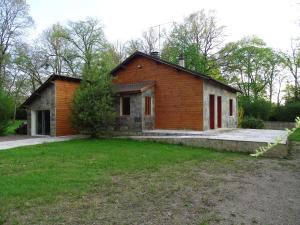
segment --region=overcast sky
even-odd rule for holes
[[[279,49],[285,49],[289,47],[291,37],[295,37],[300,36],[300,26],[297,24],[300,19],[300,0],[183,0],[179,1],[171,0],[119,0],[50,0],[26,0],[31,8],[30,13],[35,21],[35,29],[31,33],[30,37],[35,38],[46,28],[57,22],[64,23],[70,20],[82,20],[88,17],[95,17],[99,19],[104,26],[104,30],[107,38],[110,42],[120,41],[124,42],[129,39],[139,37],[142,31],[159,24],[163,24],[169,22],[178,22],[182,21],[184,17],[196,11],[203,9],[211,9],[216,10],[216,15],[221,25],[225,25],[226,41],[235,41],[247,35],[257,35],[265,40],[269,46]]]

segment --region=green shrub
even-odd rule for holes
[[[269,120],[272,110],[272,104],[268,101],[262,98],[257,99],[250,97],[244,96],[240,96],[238,100],[239,107],[243,108],[244,112],[244,116],[251,117],[259,118],[263,120]]]
[[[93,82],[82,82],[81,86],[76,92],[73,100],[71,121],[74,128],[82,133],[90,134],[95,137],[98,133],[108,131],[113,125],[115,121],[115,111],[114,98],[110,82],[107,78],[99,81]]]
[[[263,120],[252,117],[244,117],[244,118],[241,123],[241,127],[243,128],[260,129],[264,128],[264,125]]]
[[[289,102],[285,105],[281,106],[276,106],[273,110],[270,120],[275,121],[282,121],[293,122],[297,116],[300,116],[300,101],[296,102]]]
[[[4,133],[9,125],[9,121],[10,121],[13,115],[13,102],[10,96],[7,95],[4,91],[0,89],[0,135],[4,134]]]

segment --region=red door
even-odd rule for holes
[[[218,128],[221,128],[222,126],[222,98],[223,97],[219,96],[217,98],[217,124]]]
[[[210,122],[210,129],[214,129],[215,127],[215,97],[214,95],[210,95],[209,100],[209,106]]]

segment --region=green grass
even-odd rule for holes
[[[24,147],[0,152],[0,224],[3,219],[8,217],[12,210],[22,211],[30,207],[43,206],[67,198],[76,199],[91,192],[96,187],[107,187],[111,184],[113,176],[125,176],[129,174],[150,174],[159,170],[164,167],[170,167],[192,161],[199,163],[216,162],[226,163],[234,159],[244,158],[248,157],[240,154],[216,152],[211,150],[187,147],[176,145],[154,143],[115,139],[86,139]]]
[[[289,136],[289,140],[292,141],[300,141],[300,128],[296,129],[296,131],[294,133]]]
[[[25,121],[22,120],[14,120],[16,121],[11,121],[9,124],[9,125],[4,133],[4,135],[11,135],[15,134],[15,129],[19,127],[22,123],[23,122]]]

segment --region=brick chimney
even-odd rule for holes
[[[185,61],[183,53],[182,52],[179,56],[179,66],[184,67],[185,67]]]
[[[160,58],[159,53],[158,51],[152,51],[150,54],[151,56],[156,58]]]

